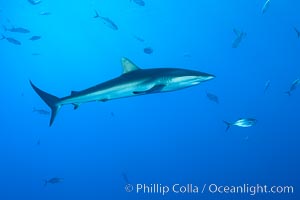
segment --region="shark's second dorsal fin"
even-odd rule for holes
[[[71,95],[75,95],[79,93],[78,91],[71,91]]]
[[[128,59],[124,57],[121,59],[123,70],[123,74],[137,70],[141,69],[133,63],[133,62]]]

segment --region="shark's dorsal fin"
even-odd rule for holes
[[[128,59],[124,57],[121,59],[123,70],[123,74],[137,70],[141,69],[133,63],[133,62]]]

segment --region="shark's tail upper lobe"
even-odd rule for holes
[[[35,91],[43,100],[51,109],[51,117],[49,126],[51,126],[52,125],[57,114],[61,106],[60,102],[60,98],[57,97],[53,95],[47,93],[43,91],[38,88],[30,81],[30,83],[32,87]]]

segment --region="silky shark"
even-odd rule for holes
[[[51,109],[50,127],[52,125],[58,112],[63,105],[69,104],[73,104],[75,110],[83,103],[97,101],[105,102],[110,100],[134,96],[173,91],[181,89],[200,84],[202,82],[213,79],[216,76],[209,74],[192,70],[176,68],[160,68],[142,69],[126,58],[121,59],[123,70],[123,74],[118,77],[81,91],[72,91],[70,95],[65,97],[59,98],[43,91],[37,87],[30,81],[31,86],[34,90]]]

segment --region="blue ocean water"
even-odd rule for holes
[[[270,0],[266,12],[261,13],[266,0],[239,1],[235,0],[221,1],[170,1],[144,0],[145,6],[139,0],[65,1],[39,1],[14,0],[0,2],[0,18],[2,39],[0,43],[1,67],[1,88],[0,175],[0,200],[27,199],[59,200],[70,199],[250,199],[299,199],[299,189],[300,91],[296,85],[290,96],[285,93],[300,76],[300,39],[296,33],[300,28],[300,2],[293,0],[278,1]],[[29,79],[41,89],[59,97],[69,96],[71,91],[79,91],[121,75],[121,57],[127,57],[143,69],[162,67],[191,69],[216,75],[215,79],[190,88],[173,92],[154,94],[116,100],[83,104],[75,111],[71,105],[62,106],[53,125],[49,128],[50,110],[29,84]],[[219,186],[258,186],[293,187],[293,192],[262,192],[255,194],[248,191],[243,193],[226,192]],[[234,122],[240,118],[254,118],[258,121],[254,126],[247,128],[232,126],[227,132],[225,121]],[[171,189],[175,183],[195,190],[176,193]],[[231,47],[238,36],[234,31],[245,34],[235,49]],[[219,103],[208,100],[206,92],[217,95]],[[170,188],[164,196],[161,191],[153,191],[156,185],[160,188]],[[12,28],[24,28],[31,33],[20,33]],[[60,178],[61,182],[51,184],[51,178]],[[216,184],[221,191],[211,191]],[[33,36],[42,36],[37,40],[29,40]],[[147,52],[144,48],[151,48],[154,52]],[[101,16],[95,19],[95,11]],[[116,31],[110,22],[118,26]],[[264,91],[268,81],[270,86]],[[137,190],[141,185],[145,189]]]

